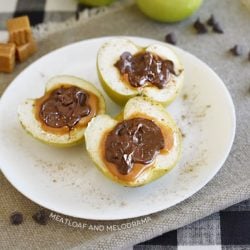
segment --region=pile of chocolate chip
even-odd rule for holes
[[[224,32],[221,26],[218,21],[217,22],[214,16],[215,15],[211,15],[209,19],[204,23],[200,21],[200,18],[199,18],[194,22],[193,26],[197,32],[197,34],[204,34],[209,32],[208,26],[209,27],[211,27],[213,32],[221,34],[225,33]],[[172,33],[168,33],[165,37],[165,41],[168,43],[175,45],[177,44],[177,38],[174,32],[170,32]]]
[[[205,22],[202,22],[199,17],[193,24],[194,29],[195,29],[197,34],[205,34],[210,32],[208,31],[211,31],[220,34],[224,34],[224,30],[223,30],[221,25],[220,24],[216,19],[213,14],[212,14],[209,19]],[[231,49],[230,47],[229,51],[230,53],[235,56],[240,56],[244,54],[243,46],[235,44]],[[175,45],[177,44],[177,38],[175,33],[173,32],[169,33],[165,36],[165,41],[168,43]],[[247,59],[250,61],[250,53],[249,51]]]
[[[207,23],[202,23],[199,18],[194,22],[193,26],[199,35],[200,34],[204,34],[209,32],[208,26],[209,27],[211,27],[213,32],[221,34],[225,33],[224,32],[221,26],[217,20],[215,19],[214,15],[211,15],[209,19],[205,22]]]
[[[42,209],[40,210],[34,214],[33,215],[32,217],[35,222],[41,225],[46,225],[48,221],[48,214],[46,210],[44,209]],[[10,223],[13,225],[19,225],[23,223],[24,217],[23,219],[23,214],[21,212],[15,211],[17,212],[13,212],[10,216]]]

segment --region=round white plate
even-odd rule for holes
[[[87,219],[110,220],[130,218],[150,214],[167,208],[176,204],[189,197],[200,189],[213,177],[223,164],[228,155],[234,138],[235,128],[235,116],[234,107],[230,95],[222,81],[207,65],[192,55],[178,48],[174,48],[184,65],[185,73],[185,84],[180,97],[167,108],[176,120],[183,133],[183,151],[180,163],[168,174],[156,181],[143,187],[135,188],[127,188],[112,182],[99,172],[89,158],[83,145],[67,149],[53,148],[34,139],[25,132],[20,125],[17,116],[17,105],[27,98],[35,98],[43,95],[45,84],[50,77],[62,74],[69,74],[83,78],[93,83],[103,92],[98,80],[96,69],[96,55],[99,47],[112,37],[105,37],[96,39],[87,40],[63,47],[41,58],[25,69],[10,85],[2,97],[0,104],[0,165],[3,173],[13,186],[28,198],[44,207],[66,215]],[[104,94],[107,102],[107,112],[113,115],[119,112],[119,107],[115,104]],[[142,38],[130,37],[131,40],[140,45],[145,46],[157,41]]]

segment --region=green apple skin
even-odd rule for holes
[[[78,2],[86,5],[93,6],[101,6],[108,5],[115,1],[116,0],[78,0]]]
[[[176,1],[170,0],[136,0],[137,5],[142,12],[147,16],[157,21],[164,22],[176,22],[185,19],[194,13],[201,5],[203,1],[204,0],[174,0]]]

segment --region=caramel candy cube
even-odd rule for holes
[[[16,52],[18,60],[21,62],[25,61],[25,60],[37,51],[37,46],[35,41],[33,40],[35,39],[31,39],[31,41],[23,45],[17,46],[16,48]]]
[[[14,43],[17,45],[22,45],[29,42],[31,40],[32,36],[32,34],[29,20],[28,16],[21,16],[23,17],[12,18],[14,19],[9,19],[7,22],[7,27],[9,34],[9,42],[13,42]]]
[[[6,44],[0,43],[0,72],[3,72],[10,73],[13,71],[15,64],[15,44],[11,43]]]

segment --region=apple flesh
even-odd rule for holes
[[[201,6],[202,2],[202,0],[174,0],[176,1],[170,0],[154,0],[156,1],[148,0],[136,0],[137,5],[142,12],[147,16],[155,20],[163,22],[176,22],[185,19],[194,13]]]
[[[79,0],[78,2],[86,5],[93,6],[101,6],[108,5],[115,1],[116,0]]]

